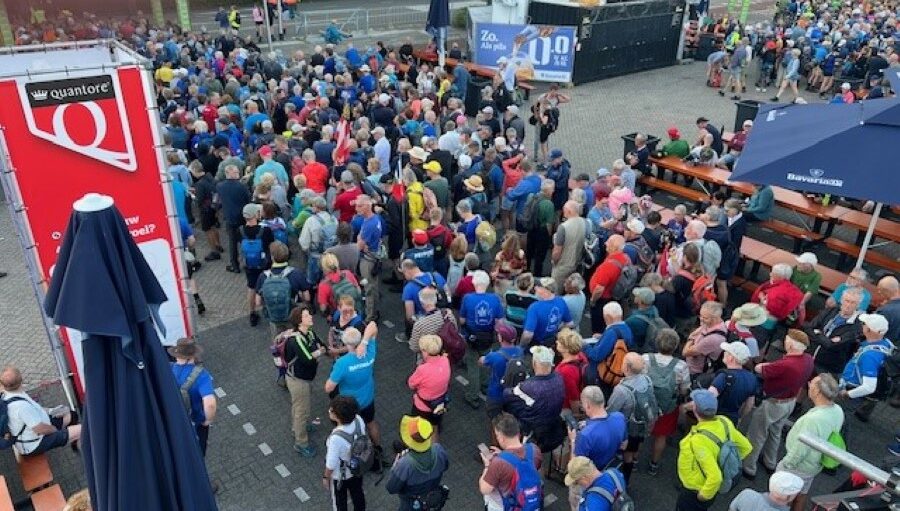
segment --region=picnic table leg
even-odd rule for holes
[[[860,230],[857,235],[856,242],[855,244],[860,247],[861,247],[865,239],[865,231]]]
[[[834,219],[830,219],[827,224],[827,226],[824,235],[825,238],[831,237],[832,234],[835,227],[836,223]]]
[[[753,280],[755,281],[758,275],[758,273],[761,267],[761,262],[759,261],[753,261],[753,262],[750,273],[748,279]]]
[[[813,224],[812,231],[816,233],[819,233],[822,227],[823,220],[821,218],[817,217],[816,217]]]

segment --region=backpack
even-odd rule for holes
[[[654,268],[656,255],[643,237],[639,237],[627,243],[637,250],[638,256],[638,262],[636,263],[641,273],[651,272]]]
[[[431,282],[426,284],[418,279],[413,279],[412,282],[413,282],[422,288],[430,287],[436,290],[437,296],[437,309],[445,309],[450,307],[450,301],[443,286],[438,286],[436,277],[435,276],[435,271],[428,275],[431,277]]]
[[[287,322],[289,318],[293,303],[292,288],[288,275],[293,271],[293,267],[287,267],[279,273],[277,275],[270,270],[264,272],[266,278],[260,289],[260,294],[263,299],[265,313],[270,322]]]
[[[441,313],[443,318],[443,322],[437,334],[443,341],[443,351],[447,354],[451,364],[454,364],[463,359],[466,351],[466,344],[457,327],[451,320],[448,311],[442,309]]]
[[[316,254],[322,254],[327,249],[337,245],[336,231],[339,223],[330,214],[328,220],[323,220],[319,214],[314,214],[309,218],[315,218],[322,227],[321,241],[310,246],[310,252]]]
[[[286,226],[277,224],[274,222],[264,220],[262,223],[271,230],[276,241],[278,241],[288,246],[288,234]]]
[[[489,216],[489,204],[485,192],[479,192],[469,196],[468,199],[470,201],[472,208],[472,212],[476,215],[486,218]]]
[[[362,419],[357,416],[354,420],[354,430],[352,434],[341,430],[336,430],[331,433],[343,439],[350,445],[350,459],[345,462],[342,460],[341,465],[346,466],[353,477],[360,477],[371,470],[375,459],[375,452],[374,445],[368,435],[364,425],[360,425]]]
[[[731,430],[724,418],[718,417],[725,430],[726,436],[725,441],[721,440],[713,433],[707,430],[699,429],[697,431],[715,443],[719,450],[717,457],[717,464],[722,474],[722,482],[717,493],[723,494],[727,494],[733,487],[737,477],[741,474],[742,466],[741,459],[736,445],[731,439]]]
[[[566,364],[574,366],[578,369],[579,378],[577,388],[578,386],[579,391],[583,389],[589,383],[586,383],[590,380],[589,363],[581,359],[577,359],[567,362],[561,362],[560,365]]]
[[[513,388],[520,383],[528,378],[529,375],[527,366],[524,361],[523,357],[519,356],[510,356],[502,351],[499,352],[507,362],[506,368],[501,379],[501,385],[505,388]]]
[[[510,464],[514,469],[514,474],[511,481],[512,490],[510,494],[503,496],[503,505],[504,511],[538,511],[543,509],[543,486],[540,474],[534,465],[534,445],[530,443],[524,445],[525,457],[521,458],[509,452],[502,452],[498,455],[502,460]]]
[[[606,469],[603,474],[609,474],[615,485],[615,493],[612,494],[604,488],[595,486],[587,489],[586,493],[594,493],[602,496],[610,503],[609,507],[610,511],[635,511],[635,506],[634,501],[626,491],[625,487],[618,476],[611,471],[614,469]]]
[[[620,384],[630,392],[633,403],[632,411],[628,419],[628,436],[643,438],[647,437],[660,414],[658,405],[655,398],[655,387],[651,381],[649,381],[646,389],[642,391],[638,391],[626,383]]]
[[[433,210],[439,209],[438,201],[434,193],[430,188],[424,186],[421,194],[423,199],[424,205],[424,209],[421,218],[425,220],[430,222],[430,215]]]
[[[892,384],[887,372],[887,365],[891,362],[892,354],[894,350],[891,348],[878,345],[873,346],[868,346],[861,349],[852,358],[849,363],[854,364],[854,370],[858,381],[862,382],[862,377],[859,371],[859,361],[864,353],[870,351],[878,351],[886,354],[878,371],[876,389],[869,397],[880,400],[886,399],[890,394]]]
[[[274,364],[278,369],[284,369],[291,365],[295,360],[287,360],[285,357],[285,351],[286,343],[291,339],[297,338],[298,333],[292,330],[287,330],[278,334],[274,337],[272,345],[270,347],[270,351],[272,355]]]
[[[263,269],[266,257],[263,247],[261,232],[254,238],[249,238],[244,225],[240,229],[242,237],[240,245],[242,255],[248,269]]]
[[[629,262],[624,265],[616,259],[612,258],[611,262],[620,269],[620,274],[615,283],[612,292],[612,299],[620,302],[628,299],[631,295],[633,290],[636,286],[640,277],[640,273],[637,267]]]
[[[646,330],[643,343],[638,346],[644,349],[655,349],[656,344],[655,344],[658,333],[663,329],[669,328],[669,326],[665,320],[659,316],[652,318],[650,318],[642,314],[635,314],[631,316],[646,324]]]
[[[203,371],[203,365],[195,365],[193,369],[192,369],[184,383],[179,387],[182,403],[190,419],[192,411],[191,403],[190,390],[193,386]]]
[[[596,232],[593,229],[593,223],[589,220],[585,219],[585,236],[583,246],[581,263],[584,269],[587,270],[591,268],[600,261],[600,252],[601,246],[600,239]]]
[[[24,398],[20,397],[15,397],[5,398],[0,398],[0,450],[9,449],[15,444],[21,442],[17,439],[24,431],[26,427],[24,423],[22,428],[19,432],[14,434],[9,428],[9,415],[8,404],[18,401],[28,401]],[[39,439],[31,440],[38,441]]]
[[[713,280],[707,275],[694,276],[693,274],[681,268],[678,273],[692,282],[691,293],[691,309],[695,315],[699,314],[701,306],[707,301],[716,301],[717,297]]]
[[[525,206],[523,210],[521,223],[526,230],[529,231],[536,230],[539,226],[539,220],[537,214],[538,206],[542,197],[540,193],[531,193],[526,200]]]
[[[840,432],[841,431],[833,431],[827,439],[827,443],[842,451],[846,451],[846,444]],[[837,469],[841,464],[839,461],[825,454],[821,455],[820,463],[824,469]]]
[[[358,312],[364,311],[364,306],[361,290],[351,282],[346,276],[347,270],[339,271],[339,277],[338,281],[331,284],[332,294],[336,299],[342,296],[349,296],[353,298],[355,307]]]
[[[243,159],[244,153],[242,144],[243,140],[239,130],[235,129],[228,129],[228,143],[229,149],[233,157],[234,156]]]
[[[629,352],[626,342],[623,338],[618,338],[610,354],[597,365],[597,370],[600,381],[610,386],[616,386],[624,377],[624,370],[623,368],[625,355]]]
[[[677,400],[675,367],[680,359],[673,357],[667,365],[663,366],[659,365],[655,355],[649,355],[650,362],[648,370],[648,375],[653,385],[653,389],[659,409],[662,414],[666,414],[674,410],[677,406]]]
[[[441,228],[439,231],[429,234],[429,242],[434,249],[434,261],[446,259],[448,246],[445,242],[447,237],[446,235],[447,231]]]

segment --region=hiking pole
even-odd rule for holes
[[[812,448],[824,454],[829,456],[848,468],[859,472],[869,480],[883,486],[886,494],[890,493],[896,496],[900,496],[900,473],[897,472],[889,473],[854,455],[847,451],[840,449],[829,443],[819,439],[810,436],[804,433],[799,436],[800,441]]]

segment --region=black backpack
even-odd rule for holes
[[[512,388],[528,378],[529,374],[527,365],[522,356],[512,357],[501,351],[499,352],[507,361],[506,369],[501,380],[501,383],[504,388]]]
[[[422,288],[430,287],[434,288],[437,294],[437,309],[446,309],[450,307],[450,302],[448,298],[444,287],[437,285],[437,279],[435,276],[435,272],[428,274],[432,282],[428,283],[424,282],[416,278],[411,281]]]
[[[15,444],[19,442],[18,438],[24,431],[26,427],[25,424],[17,433],[13,433],[9,428],[9,414],[8,405],[13,402],[20,401],[26,401],[26,399],[20,397],[0,398],[0,450],[10,449]]]

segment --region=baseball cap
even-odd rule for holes
[[[675,127],[671,127],[669,128],[668,128],[667,132],[670,138],[676,138],[680,137],[680,133],[678,129]]]
[[[598,178],[605,177],[609,176],[612,173],[606,168],[601,168],[597,170],[597,176]]]
[[[804,488],[804,482],[802,478],[792,473],[784,471],[778,471],[771,476],[769,482],[769,492],[785,496],[793,496],[798,494]]]
[[[261,205],[254,203],[250,203],[243,206],[242,214],[245,219],[254,218],[259,216],[262,210]]]
[[[873,331],[883,334],[887,332],[889,328],[888,320],[881,314],[863,314],[859,316],[859,320]]]
[[[387,184],[392,183],[395,181],[395,177],[393,173],[394,172],[387,172],[383,174],[382,174],[378,181],[382,184]]]
[[[751,356],[749,349],[743,342],[724,342],[720,344],[720,348],[733,356],[742,364],[746,362]]]
[[[480,111],[483,113],[489,114],[493,114],[494,112],[493,108],[490,106],[486,106]]]
[[[412,231],[412,240],[415,245],[426,245],[428,242],[428,235],[423,229],[417,229]]]
[[[552,149],[549,155],[549,158],[552,159],[560,158],[564,155],[563,154],[562,150],[558,149]]]
[[[847,90],[851,89],[851,85],[847,82],[844,82],[841,86],[842,89],[846,89]]]
[[[817,265],[818,261],[816,255],[810,252],[805,252],[795,258],[798,263],[804,264]]]
[[[441,164],[437,161],[429,161],[422,166],[425,171],[433,172],[439,174],[442,172]]]
[[[495,329],[499,336],[501,340],[506,342],[515,343],[518,337],[517,332],[514,327],[504,320],[500,319],[495,322]]]
[[[341,182],[346,183],[352,183],[354,182],[354,178],[353,173],[348,170],[346,170],[341,173]]]
[[[533,359],[537,362],[543,364],[548,364],[552,365],[554,358],[554,351],[547,347],[538,345],[540,346],[532,346],[529,351],[533,355]]]
[[[635,298],[642,303],[646,305],[652,305],[655,301],[655,294],[651,288],[647,287],[637,287],[633,289],[632,293]]]
[[[716,396],[712,394],[709,390],[703,389],[698,389],[690,392],[690,398],[694,403],[696,413],[706,418],[712,417],[717,413],[718,403]]]
[[[706,118],[701,116],[702,117],[697,118],[696,123],[697,124],[704,122],[708,122],[710,120]]]
[[[564,481],[567,486],[572,486],[576,484],[578,480],[591,474],[597,468],[588,457],[582,456],[576,456],[570,460],[567,466],[567,472]]]
[[[271,156],[272,154],[272,149],[268,145],[264,145],[258,150],[258,154],[262,157],[267,156]]]
[[[638,218],[633,218],[626,223],[626,228],[630,231],[635,233],[639,235],[643,233],[645,229],[644,225]]]

